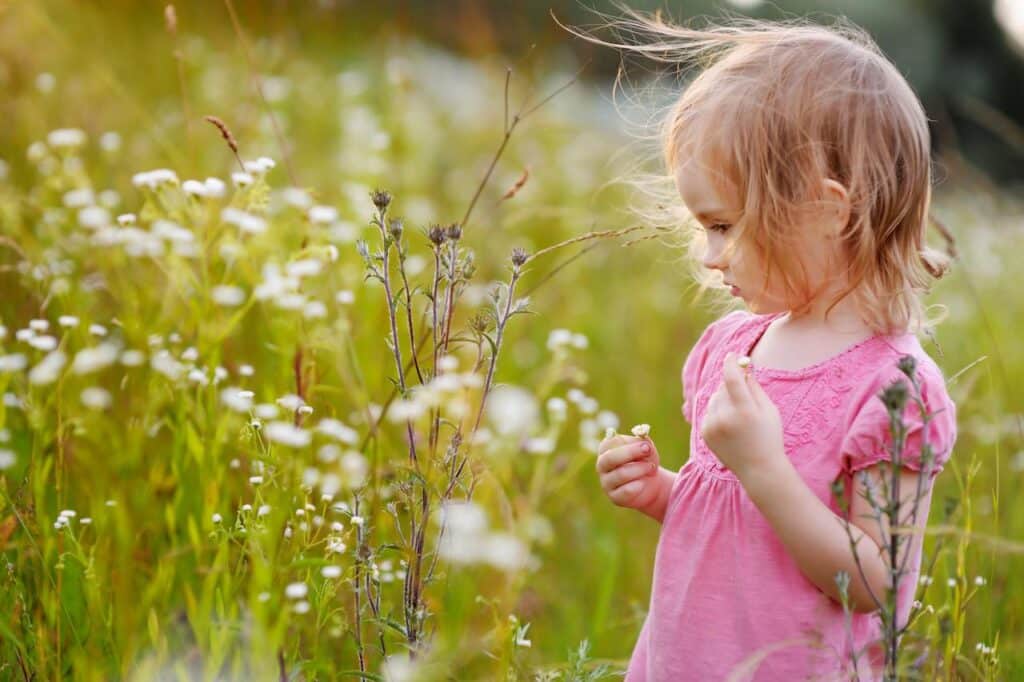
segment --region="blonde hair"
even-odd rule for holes
[[[849,220],[839,236],[849,286],[832,301],[829,310],[848,293],[861,319],[878,334],[928,330],[944,318],[926,319],[921,297],[948,270],[953,256],[928,247],[925,242],[931,197],[930,138],[925,110],[907,82],[864,30],[842,18],[830,27],[800,19],[770,21],[732,15],[728,24],[695,28],[664,22],[659,12],[649,16],[616,3],[626,16],[606,24],[635,43],[610,43],[567,27],[572,33],[593,42],[630,51],[679,66],[695,60],[702,70],[667,107],[657,133],[661,158],[669,172],[635,183],[655,200],[656,209],[640,209],[643,219],[679,228],[679,198],[671,179],[679,162],[693,158],[707,159],[721,189],[742,207],[742,217],[734,225],[734,246],[744,240],[766,264],[765,283],[777,268],[789,300],[805,302],[793,309],[798,315],[808,309],[813,296],[798,253],[791,247],[802,212],[821,199],[822,180],[829,177],[846,187],[850,204]],[[720,282],[699,263],[707,240],[702,229],[681,230],[700,295]],[[624,72],[620,65],[616,89]]]

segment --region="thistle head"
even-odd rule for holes
[[[517,268],[521,267],[528,259],[528,253],[523,249],[519,247],[515,247],[512,252],[511,257],[513,265]]]
[[[392,238],[396,240],[396,241],[400,239],[403,231],[403,220],[395,218],[388,221],[389,226],[388,231]]]
[[[435,245],[439,246],[445,241],[445,229],[441,226],[437,224],[433,224],[429,227],[428,234],[429,240]]]
[[[881,398],[888,411],[893,412],[901,413],[906,403],[909,393],[906,383],[902,380],[895,380],[882,391]]]
[[[462,234],[462,230],[461,226],[456,223],[452,223],[447,227],[446,232],[447,239],[451,241],[457,241],[461,238]]]
[[[370,192],[372,201],[379,211],[383,211],[387,209],[391,201],[391,194],[385,190],[374,189]]]

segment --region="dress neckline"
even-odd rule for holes
[[[820,361],[799,369],[793,370],[760,366],[754,363],[749,366],[757,374],[794,378],[803,377],[815,374],[828,368],[829,366],[857,350],[885,337],[885,334],[876,334],[851,345],[838,353]],[[755,314],[755,324],[751,325],[751,334],[746,335],[743,347],[745,356],[749,356],[771,323],[786,313],[786,311],[761,315]]]

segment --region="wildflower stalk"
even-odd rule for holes
[[[900,514],[904,504],[901,497],[900,480],[908,427],[901,417],[909,395],[905,381],[897,380],[878,395],[885,405],[889,416],[892,444],[890,448],[891,462],[889,470],[891,480],[881,479],[881,502],[875,498],[872,482],[866,472],[859,472],[865,488],[863,495],[873,510],[870,515],[878,524],[883,541],[883,551],[888,553],[888,586],[883,603],[870,587],[866,578],[850,525],[849,508],[843,495],[843,484],[838,480],[833,486],[833,491],[845,515],[844,524],[859,575],[879,613],[882,626],[882,641],[885,653],[884,680],[890,682],[898,679],[899,644],[911,621],[901,626],[898,622],[898,588],[907,571],[910,551],[899,557],[902,540],[911,541],[913,536],[902,537],[916,525],[919,504],[924,495],[924,478],[930,478],[934,456],[930,445],[923,438],[921,459],[922,465],[909,515],[909,524],[904,525]],[[921,390],[914,373],[915,363],[913,356],[902,356],[898,364],[901,370],[910,380],[914,391],[913,396],[922,416],[924,435],[934,414],[928,413],[920,395]],[[842,593],[849,584],[849,576],[842,572],[836,578]],[[854,650],[851,655],[855,670],[859,653]],[[849,609],[844,596],[843,603],[844,611]],[[845,586],[840,582],[845,579]]]

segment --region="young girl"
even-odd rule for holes
[[[930,198],[929,135],[925,113],[906,81],[863,31],[853,26],[740,21],[701,30],[677,26],[630,11],[632,33],[653,32],[659,42],[634,49],[676,60],[713,53],[713,58],[675,101],[664,124],[664,157],[677,194],[697,224],[693,244],[704,280],[722,285],[745,306],[710,323],[687,356],[682,369],[683,415],[691,425],[690,458],[677,474],[660,467],[657,449],[648,437],[609,437],[601,443],[597,465],[602,487],[615,504],[639,510],[663,522],[656,552],[649,609],[629,661],[626,682],[750,680],[879,680],[884,659],[880,611],[892,583],[888,525],[866,498],[869,486],[876,504],[885,504],[883,482],[893,481],[890,418],[882,392],[901,381],[909,396],[901,418],[908,427],[898,476],[902,526],[926,526],[933,482],[951,454],[956,437],[956,407],[947,394],[943,373],[915,336],[930,327],[919,298],[950,264],[945,255],[924,246]],[[920,571],[921,533],[899,535],[897,624],[906,624]],[[847,574],[849,613],[843,609],[837,578]],[[926,415],[916,405],[917,385]]]

